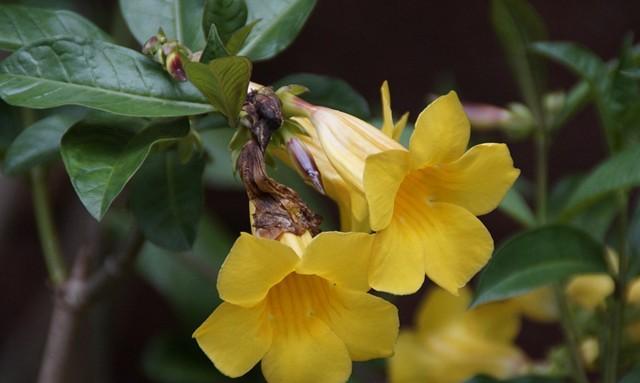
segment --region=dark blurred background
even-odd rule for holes
[[[317,7],[297,40],[282,54],[272,61],[254,64],[254,80],[266,85],[294,72],[307,72],[341,77],[366,97],[374,114],[379,114],[379,88],[383,80],[390,81],[393,110],[398,113],[410,110],[412,122],[427,102],[428,95],[454,88],[464,100],[502,105],[520,98],[490,24],[488,1],[451,1],[319,0]],[[11,179],[0,176],[0,382],[31,382],[35,380],[46,335],[51,307],[51,293],[36,233],[27,179]],[[156,337],[186,327],[162,293],[136,272],[118,284],[104,301],[90,311],[90,319],[77,343],[75,382],[130,382],[171,381],[170,371],[163,373],[166,364],[149,345],[160,342],[165,350],[174,348],[172,341],[164,342]],[[625,34],[640,26],[640,1],[565,0],[561,2],[536,0],[532,3],[547,23],[550,39],[577,41],[607,59],[616,56]],[[595,114],[588,108],[575,117],[557,137],[551,151],[551,179],[570,173],[588,170],[604,155],[604,143]],[[62,167],[58,163],[48,177],[64,252],[71,255],[95,238],[96,224],[79,203]],[[232,239],[240,231],[249,231],[246,199],[242,192],[210,186],[206,198],[206,211]],[[63,6],[78,11],[135,48],[118,13],[117,1],[78,1],[60,1]],[[530,331],[519,339],[533,357],[543,356],[550,339],[557,339],[558,333],[554,327],[528,324]],[[482,218],[498,243],[517,229],[517,224],[497,211]],[[532,152],[529,142],[510,145],[517,168],[522,168],[524,178],[532,178]],[[184,365],[208,366],[205,356],[199,353],[189,337],[192,329],[186,328],[184,340],[175,350],[185,347]],[[566,89],[576,80],[562,68],[551,64],[549,72],[551,89]],[[418,296],[398,298],[403,324],[410,325]],[[199,367],[202,374],[193,373],[193,381],[223,381]],[[378,363],[376,376],[363,376],[359,381],[381,380],[382,363]],[[494,134],[482,140],[504,141],[504,137]],[[47,1],[24,1],[31,4],[52,5]],[[109,238],[102,237],[103,245],[108,248]]]

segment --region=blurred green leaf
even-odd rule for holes
[[[0,63],[0,96],[9,104],[31,108],[50,108],[63,105],[80,105],[117,114],[145,117],[167,117],[198,114],[213,111],[211,107],[197,90],[191,84],[175,82],[157,63],[139,53],[129,49],[105,42],[84,40],[71,38],[62,38],[42,41],[19,50]]]
[[[204,0],[118,0],[123,16],[133,35],[141,45],[154,35],[162,28],[168,38],[177,40],[192,50],[197,51],[204,47],[205,41],[200,22],[203,18]]]
[[[79,122],[87,112],[81,111],[77,113],[61,113],[55,114],[40,120],[35,123],[21,132],[16,138],[8,149],[6,155],[4,162],[4,170],[6,174],[13,175],[28,170],[34,166],[41,164],[50,160],[58,154],[61,139],[64,133],[72,126]]]
[[[226,48],[227,52],[231,55],[237,55],[240,50],[244,45],[249,35],[253,29],[261,20],[259,19],[251,22],[234,32],[231,36],[226,44]]]
[[[93,40],[100,40],[111,41],[110,37],[87,19],[73,12],[62,10],[47,9],[14,5],[0,5],[0,49],[12,51],[41,40],[56,37],[78,37]]]
[[[553,60],[565,66],[573,72],[588,81],[594,85],[598,85],[599,81],[606,80],[607,67],[600,58],[587,49],[570,42],[538,42],[531,45],[531,50],[536,53]]]
[[[541,59],[530,54],[528,48],[531,43],[541,40],[545,40],[547,35],[546,28],[541,18],[530,4],[524,0],[493,0],[491,11],[492,24],[510,65],[525,102],[531,110],[537,121],[541,121],[543,117],[543,109],[540,97],[544,94],[545,80],[545,65]]]
[[[299,33],[316,4],[316,0],[247,0],[248,16],[249,21],[261,20],[255,27],[249,36],[245,45],[239,52],[240,55],[249,57],[253,61],[265,60],[275,56],[289,46]]]
[[[203,216],[199,223],[198,230],[192,251],[180,253],[175,253],[147,243],[142,251],[138,260],[138,270],[145,279],[167,299],[184,325],[192,331],[207,317],[220,302],[216,289],[216,283],[217,273],[233,243],[233,238],[221,224],[207,216]]]
[[[225,57],[229,55],[219,35],[215,24],[212,24],[207,36],[207,40],[206,45],[201,57],[200,62],[205,64],[216,58]]]
[[[204,11],[202,21],[203,30],[206,35],[209,32],[211,25],[215,25],[222,42],[226,43],[234,32],[244,26],[247,20],[247,16],[248,12],[245,0],[205,0]]]
[[[309,73],[297,73],[285,77],[277,81],[274,85],[275,89],[284,86],[293,84],[302,85],[311,90],[300,97],[314,104],[325,106],[351,114],[363,119],[369,118],[370,112],[366,99],[343,80],[334,77],[318,75]]]
[[[607,268],[604,258],[605,248],[587,234],[579,230],[568,226],[551,225],[526,231],[512,238],[506,242],[495,252],[487,265],[480,275],[473,302],[472,307],[482,304],[523,294],[535,288],[555,282],[559,282],[572,275],[588,273],[607,273]]]
[[[190,129],[187,120],[173,120],[160,122],[144,128],[128,125],[116,126],[112,124],[100,125],[92,125],[80,124],[73,127],[63,136],[61,144],[61,152],[66,169],[72,184],[82,203],[96,220],[101,220],[113,201],[137,171],[147,157],[153,145],[162,142],[173,141],[186,135]]]
[[[171,250],[178,251],[190,249],[195,239],[197,227],[201,216],[203,201],[203,192],[202,175],[204,168],[204,159],[193,156],[189,162],[184,164],[180,163],[178,155],[175,151],[167,150],[150,156],[132,180],[132,192],[130,196],[130,206],[140,228],[148,240],[161,247]]]
[[[497,379],[487,376],[477,376],[471,379],[466,381],[465,383],[564,383],[564,379],[560,378],[549,377],[539,376],[535,376],[521,377],[509,379]]]
[[[18,121],[19,121],[17,114],[17,109],[10,106],[0,100],[0,159],[3,159],[6,151],[14,140],[20,134],[22,126]]]
[[[246,96],[252,68],[251,62],[247,58],[243,57],[232,56],[215,59],[208,64],[196,63],[193,62],[186,65],[186,71],[189,79],[207,98],[212,105],[219,111],[227,117],[230,126],[234,128],[236,127],[240,112]]]
[[[563,107],[558,115],[554,119],[552,122],[552,128],[558,128],[562,126],[573,116],[581,110],[591,101],[592,97],[591,90],[588,82],[584,81],[580,81],[570,89],[566,96]]]
[[[640,368],[636,367],[636,368],[629,372],[621,379],[619,383],[635,383],[640,382]]]
[[[233,129],[218,129],[202,132],[201,136],[205,150],[211,158],[205,169],[205,180],[208,185],[221,189],[240,190],[244,189],[240,179],[234,175],[228,144],[234,133]]]
[[[534,226],[536,222],[535,218],[530,208],[520,193],[512,187],[505,196],[498,207],[498,209],[526,227]]]
[[[632,187],[640,185],[640,147],[632,147],[624,151],[616,154],[603,162],[588,174],[576,189],[561,215],[565,218],[572,216],[578,212],[613,192],[628,189]]]

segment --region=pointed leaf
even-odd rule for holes
[[[538,42],[531,45],[531,51],[546,57],[563,65],[581,77],[593,83],[597,82],[601,78],[606,75],[607,68],[603,61],[592,52],[585,48],[569,42]]]
[[[312,103],[325,106],[351,114],[363,119],[367,119],[370,115],[369,107],[365,98],[343,80],[338,78],[308,73],[297,73],[285,77],[279,80],[274,84],[274,88],[294,84],[302,85],[310,90],[301,97]]]
[[[147,239],[158,246],[175,251],[187,250],[191,248],[196,236],[197,226],[201,216],[203,201],[203,190],[202,175],[204,168],[204,160],[195,156],[186,164],[182,164],[175,151],[165,151],[151,156],[145,163],[132,181],[132,192],[130,198],[130,206],[139,226]]]
[[[61,152],[66,169],[75,190],[83,204],[95,219],[101,220],[113,201],[140,167],[150,152],[153,145],[157,143],[173,141],[188,134],[189,128],[188,121],[182,120],[163,121],[146,127],[127,125],[118,126],[113,124],[99,125],[77,125],[70,129],[62,138]]]
[[[563,280],[575,274],[596,273],[607,273],[607,268],[604,258],[605,251],[604,247],[587,234],[575,228],[559,225],[552,225],[527,231],[515,236],[502,245],[494,254],[484,270],[480,274],[472,307],[482,304],[523,294],[535,288]]]
[[[248,12],[245,0],[205,0],[204,10],[202,22],[203,30],[206,34],[209,30],[211,25],[215,24],[219,34],[223,43],[226,43],[234,32],[244,26],[247,20],[247,16]]]
[[[201,57],[200,62],[205,63],[205,64],[216,58],[225,57],[229,55],[219,35],[215,24],[211,24],[211,27],[208,34],[207,38],[207,42],[204,50]]]
[[[216,59],[207,64],[197,63],[187,63],[186,69],[189,80],[203,93],[214,107],[228,118],[230,126],[235,127],[243,104],[245,100],[252,69],[251,62],[244,57],[233,56]]]
[[[249,14],[248,21],[261,20],[252,31],[244,47],[240,50],[239,55],[246,56],[253,61],[265,60],[273,57],[288,47],[300,31],[316,4],[316,0],[247,0]]]
[[[168,38],[177,40],[194,51],[202,49],[205,43],[200,21],[202,20],[204,0],[119,0],[120,10],[131,32],[141,45],[158,32],[159,28],[163,29]]]
[[[131,116],[165,117],[198,114],[212,111],[211,107],[197,90],[191,84],[175,82],[157,63],[135,51],[109,43],[69,38],[42,41],[19,50],[0,63],[0,96],[9,104],[31,108],[50,108],[63,105],[80,105],[113,113]]]
[[[513,188],[508,191],[498,208],[503,212],[526,227],[534,226],[536,221],[534,216],[530,208],[520,193],[515,189]]]
[[[60,141],[64,133],[83,118],[85,113],[83,111],[79,113],[61,113],[50,116],[38,121],[24,130],[13,142],[7,151],[4,163],[4,170],[6,174],[13,175],[28,170],[32,167],[44,163],[57,155],[60,145]]]
[[[545,72],[544,61],[528,52],[528,46],[533,42],[546,39],[547,32],[544,23],[533,7],[526,0],[493,0],[491,13],[493,26],[507,58],[524,99],[536,118],[542,118],[541,96],[544,92]]]
[[[259,19],[251,22],[239,29],[234,32],[230,37],[226,44],[226,48],[227,52],[231,55],[237,55],[240,50],[244,45],[249,35],[253,29],[261,20]]]
[[[100,40],[111,41],[110,37],[84,17],[72,12],[64,10],[54,10],[14,5],[0,5],[0,49],[9,50],[15,50],[38,41],[55,37],[78,37],[93,40]]]

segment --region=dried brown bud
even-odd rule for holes
[[[243,109],[247,113],[250,129],[254,137],[259,144],[263,152],[266,148],[271,138],[272,133],[280,127],[284,120],[282,112],[282,105],[280,100],[270,87],[265,87],[255,90],[248,93]]]
[[[248,196],[255,207],[255,212],[253,216],[253,223],[257,235],[266,238],[277,239],[281,234],[288,232],[301,235],[308,231],[313,235],[318,234],[321,217],[311,211],[294,190],[277,182],[267,175],[264,160],[263,152],[256,141],[251,140],[245,144],[240,153],[237,162],[237,170],[244,184]]]

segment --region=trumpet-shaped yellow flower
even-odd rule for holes
[[[488,261],[493,249],[493,241],[488,231],[476,217],[494,210],[520,173],[515,169],[507,145],[490,143],[477,145],[467,150],[470,132],[470,126],[456,94],[452,92],[430,104],[418,117],[408,150],[374,127],[352,116],[325,108],[314,107],[310,114],[326,156],[339,174],[352,188],[363,192],[368,202],[370,225],[375,234],[369,280],[372,287],[378,290],[399,294],[408,294],[417,291],[422,284],[425,274],[440,286],[455,294]]]
[[[325,232],[312,239],[309,234],[299,237],[285,233],[280,241],[259,238],[248,234],[242,234],[231,250],[220,271],[217,285],[220,296],[224,301],[194,333],[197,342],[219,370],[228,376],[237,377],[247,373],[260,359],[264,377],[270,382],[345,382],[351,373],[351,362],[383,357],[391,355],[398,330],[397,310],[393,305],[377,297],[368,294],[367,269],[371,239],[369,234]]]
[[[418,382],[441,383],[461,383],[477,374],[487,374],[501,379],[523,374],[527,368],[527,360],[513,342],[520,328],[520,320],[516,309],[509,303],[496,303],[485,305],[470,311],[466,311],[470,300],[470,292],[466,289],[462,289],[459,296],[454,296],[443,290],[438,289],[428,294],[422,303],[416,316],[416,330],[402,330],[399,336],[395,354],[389,361],[390,383],[413,383]]]

